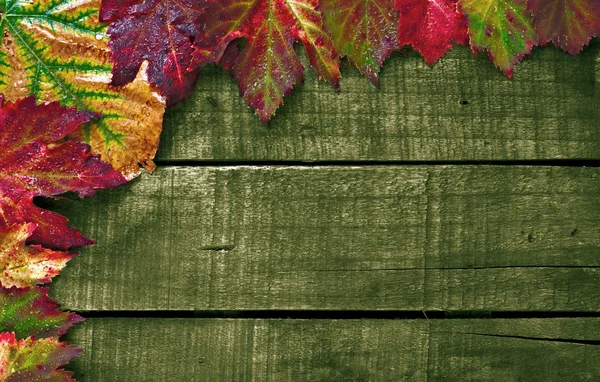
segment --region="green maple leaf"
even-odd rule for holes
[[[53,337],[58,337],[65,333],[70,326],[83,320],[83,318],[74,313],[61,311],[57,309],[57,303],[47,296],[48,288],[38,287],[22,289],[14,288],[0,288],[0,332],[14,332],[18,339],[26,338],[30,336],[35,336],[36,338]]]
[[[31,337],[17,341],[14,333],[0,333],[0,381],[43,381],[66,382],[76,381],[72,378],[72,372],[66,371],[58,368],[68,363],[70,359],[81,353],[79,349],[64,344],[53,338],[36,340],[35,338]]]
[[[390,56],[391,52],[399,48],[398,41],[398,12],[395,8],[394,0],[321,0],[320,4],[324,17],[324,24],[331,32],[335,48],[342,56],[346,56],[373,84],[378,85],[378,74],[384,61]]]
[[[514,66],[526,55],[530,53],[536,42],[534,30],[532,26],[532,17],[526,6],[527,0],[460,0],[459,4],[469,20],[469,31],[471,46],[474,50],[487,50],[495,65],[499,68],[508,76],[512,76]]]

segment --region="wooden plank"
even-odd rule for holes
[[[600,380],[600,347],[591,343],[600,341],[600,320],[596,318],[582,319],[429,320],[265,320],[96,318],[76,326],[68,335],[68,341],[84,348],[84,354],[69,365],[80,381],[103,381],[116,380],[126,376],[128,381],[402,381],[566,381]]]
[[[600,204],[600,168],[568,167],[484,166],[377,166],[231,167],[165,167],[123,189],[105,192],[89,200],[58,200],[49,206],[72,219],[74,224],[99,243],[74,259],[54,283],[52,294],[67,308],[80,311],[97,310],[459,310],[526,311],[600,311]]]
[[[235,83],[224,70],[210,66],[202,70],[196,89],[190,99],[168,110],[158,159],[162,161],[183,160],[290,160],[313,161],[344,160],[448,160],[452,161],[475,160],[600,159],[600,132],[598,128],[600,96],[600,40],[596,39],[580,56],[572,57],[553,48],[538,49],[517,68],[514,79],[508,79],[492,65],[486,54],[473,55],[467,47],[457,47],[431,69],[417,54],[407,52],[394,54],[384,67],[379,91],[353,68],[344,66],[341,93],[337,95],[327,83],[317,80],[314,71],[308,70],[305,84],[296,86],[268,127],[262,125],[252,111],[248,109]]]
[[[598,330],[600,326],[600,320],[596,318],[588,319],[530,319],[444,320],[432,321],[429,352],[428,381],[455,381],[462,380],[487,382],[488,381],[594,381],[600,379],[600,338]]]

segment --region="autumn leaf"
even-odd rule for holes
[[[157,150],[165,104],[163,99],[144,78],[144,72],[140,71],[135,82],[121,89],[110,85],[111,66],[106,27],[98,21],[99,0],[52,0],[18,1],[0,0],[0,39],[0,92],[13,101],[34,94],[40,102],[58,100],[64,105],[101,113],[104,117],[96,119],[73,136],[77,139],[85,139],[102,158],[120,171],[129,179],[137,175],[140,163],[150,170],[154,168],[152,160]]]
[[[390,56],[391,52],[399,48],[397,35],[398,25],[398,13],[394,7],[394,0],[320,0],[326,28],[331,31],[335,48],[343,56],[347,56],[351,63],[357,66],[360,72],[364,75],[374,84],[378,86],[378,74],[384,61]]]
[[[528,0],[528,8],[533,12],[533,24],[539,43],[543,45],[549,42],[553,42],[557,46],[561,48],[570,54],[575,55],[579,53],[592,37],[596,36],[600,36],[600,0]]]
[[[52,196],[71,191],[77,193],[80,197],[92,195],[96,189],[113,188],[123,184],[125,180],[119,173],[90,152],[89,146],[78,142],[69,141],[61,144],[52,143],[63,138],[97,115],[89,112],[61,107],[58,102],[36,105],[35,97],[31,96],[13,103],[0,101],[0,193],[0,230],[16,230],[13,226],[17,224],[21,237],[26,232],[31,236],[27,243],[40,244],[47,248],[64,249],[86,245],[92,243],[76,230],[66,225],[67,220],[52,212],[43,210],[33,204],[33,198],[39,196]],[[33,233],[29,232],[34,225],[38,227]],[[27,225],[21,223],[33,223]]]
[[[421,53],[427,63],[433,66],[452,46],[453,42],[465,45],[468,44],[467,19],[457,6],[458,0],[395,0],[395,6],[400,14],[398,37],[399,45],[412,45],[415,50]]]
[[[469,31],[471,47],[475,52],[479,50],[487,50],[491,59],[508,77],[512,76],[514,66],[526,55],[530,53],[536,42],[535,33],[532,27],[532,21],[530,13],[526,8],[527,0],[458,0],[469,21]]]
[[[56,302],[47,296],[48,288],[38,287],[24,289],[12,288],[0,288],[0,332],[14,332],[18,339],[34,336],[38,338],[53,337],[57,338],[64,334],[73,324],[83,321],[82,317],[74,313],[60,311]]]
[[[113,69],[112,85],[122,86],[134,80],[144,60],[148,60],[148,77],[151,83],[156,84],[167,99],[169,104],[173,104],[189,96],[197,76],[196,71],[188,71],[192,57],[192,41],[197,37],[199,26],[196,22],[206,3],[200,0],[162,0],[134,1],[104,0],[102,4],[101,15],[103,21],[113,21],[107,32],[111,37],[112,59],[115,64]]]
[[[42,247],[38,245],[26,246],[25,243],[37,226],[34,224],[22,224],[20,225],[14,225],[0,231],[0,286],[6,288],[14,287],[23,288],[29,287],[41,283],[50,282],[52,277],[58,275],[60,271],[72,257],[74,254],[67,252],[56,252]]]
[[[99,16],[101,21],[107,21],[112,22],[124,17],[130,12],[129,7],[135,5],[142,3],[142,0],[102,0],[101,7],[99,12]]]
[[[200,25],[204,26],[202,34],[197,40],[192,69],[207,63],[218,63],[227,51],[224,62],[226,66],[233,62],[233,74],[238,81],[242,92],[250,106],[254,108],[262,121],[266,123],[283,102],[283,97],[290,92],[294,85],[303,81],[304,68],[294,50],[293,44],[298,41],[302,42],[306,48],[311,66],[315,68],[319,76],[329,82],[338,90],[340,61],[329,35],[323,28],[322,17],[317,0],[213,0],[199,20]],[[238,56],[228,46],[232,41],[239,38],[245,38],[248,44]]]
[[[8,382],[27,381],[39,381],[68,382],[75,381],[72,377],[73,373],[59,368],[65,365],[74,357],[80,354],[81,350],[68,345],[53,338],[39,339],[35,339],[31,337],[24,339],[16,340],[14,333],[0,333],[0,380]]]
[[[233,42],[228,45],[223,54],[218,64],[226,70],[232,70],[239,55],[240,49],[237,42]]]

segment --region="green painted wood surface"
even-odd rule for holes
[[[423,311],[488,311],[569,313],[600,312],[600,169],[579,167],[508,166],[464,166],[460,162],[565,159],[600,159],[600,40],[596,39],[580,56],[572,57],[551,48],[538,49],[519,66],[512,81],[496,70],[484,54],[472,55],[466,47],[458,47],[431,69],[415,53],[397,53],[385,64],[379,91],[346,65],[340,95],[308,71],[306,83],[296,87],[269,126],[263,126],[246,106],[229,74],[215,67],[204,68],[193,97],[169,110],[158,156],[159,170],[121,190],[102,192],[95,199],[40,202],[64,214],[99,244],[75,258],[54,283],[52,293],[66,309],[107,312],[112,318],[92,318],[71,330],[67,340],[84,348],[84,354],[70,365],[82,381],[533,381],[600,381],[600,318],[381,320],[299,320],[123,318],[124,311],[163,311],[302,310]],[[357,161],[357,166],[234,166],[238,163],[262,160],[283,164],[287,161]],[[231,161],[231,167],[166,167],[178,163]],[[457,165],[409,166],[399,161],[451,161]],[[368,167],[366,161],[397,162]]]
[[[187,319],[115,319],[91,319],[73,329],[67,339],[84,348],[86,352],[69,366],[82,381],[270,381],[275,382],[324,381],[416,381],[596,381],[600,379],[600,346],[579,341],[600,341],[600,318],[579,319],[387,320],[261,320]]]
[[[344,66],[341,93],[337,95],[327,83],[317,80],[313,70],[308,70],[305,84],[296,86],[269,126],[263,126],[239,94],[239,89],[227,72],[215,67],[203,69],[195,90],[190,99],[168,110],[158,158],[162,161],[179,160],[292,160],[314,161],[331,160],[467,160],[600,159],[600,89],[600,40],[596,39],[581,55],[573,57],[553,48],[536,48],[534,54],[517,67],[514,79],[508,79],[492,65],[486,54],[473,55],[467,47],[458,46],[432,68],[428,67],[419,56],[413,53],[396,53],[384,66],[381,77],[381,89],[376,89],[352,67]]]
[[[600,173],[600,168],[517,166],[342,166],[266,167],[244,166],[240,167],[164,167],[121,190],[103,192],[93,199],[56,201],[52,208],[72,218],[74,224],[100,243],[72,261],[55,282],[51,293],[68,309],[87,310],[418,310],[575,311],[600,312]]]

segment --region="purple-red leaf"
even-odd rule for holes
[[[327,29],[331,31],[335,47],[340,54],[347,57],[372,83],[378,86],[378,74],[384,61],[390,56],[391,52],[399,48],[397,35],[398,25],[398,13],[394,7],[394,0],[321,0],[321,6],[324,17],[324,22]]]
[[[573,55],[578,54],[593,36],[600,36],[600,0],[528,0],[528,8],[533,12],[533,24],[539,43],[543,45],[549,42],[553,42],[557,46],[569,53]]]
[[[427,63],[433,66],[452,46],[453,42],[461,44],[468,44],[468,30],[467,19],[457,6],[458,0],[395,0],[395,7],[400,13],[400,23],[398,31],[399,45],[412,45],[415,50],[421,53]]]
[[[96,115],[92,113],[61,107],[57,102],[36,105],[35,97],[31,96],[13,103],[0,101],[0,192],[0,230],[7,230],[14,224],[33,223],[38,226],[27,243],[40,244],[48,248],[63,249],[80,246],[91,243],[77,231],[66,225],[67,220],[53,213],[45,212],[33,204],[33,198],[39,196],[52,196],[71,191],[82,197],[93,194],[96,189],[113,188],[125,183],[125,178],[90,152],[89,146],[78,142],[52,143],[60,140]]]
[[[112,22],[124,17],[128,14],[129,7],[135,5],[140,4],[144,1],[140,0],[102,0],[101,4],[101,8],[99,12],[99,16],[101,21],[105,21]]]
[[[81,350],[68,345],[53,338],[40,339],[38,340],[32,337],[20,340],[16,340],[15,333],[0,333],[0,380],[8,382],[29,381],[76,382],[72,377],[73,373],[59,368],[65,365],[74,357],[81,353]]]
[[[56,302],[47,296],[48,288],[38,287],[24,289],[12,288],[0,288],[0,332],[14,332],[18,339],[34,336],[38,338],[53,337],[57,338],[64,334],[73,324],[83,321],[82,317],[74,313],[60,311]]]
[[[190,93],[197,76],[196,71],[188,71],[192,57],[192,42],[197,37],[199,26],[197,19],[204,9],[205,2],[201,0],[128,0],[124,1],[104,0],[101,9],[101,19],[105,21],[113,21],[108,30],[111,37],[110,45],[112,61],[114,62],[112,84],[119,86],[124,85],[134,80],[142,64],[146,59],[149,63],[147,71],[149,81],[159,87],[163,95],[167,97],[168,104],[173,104],[187,97]]]
[[[302,42],[306,48],[311,65],[315,68],[319,76],[328,81],[337,89],[339,85],[340,71],[340,60],[329,35],[323,28],[322,17],[316,0],[213,0],[200,18],[200,23],[203,27],[203,33],[197,41],[195,59],[192,68],[196,68],[206,63],[215,63],[222,61],[225,66],[233,66],[233,74],[238,80],[242,93],[251,107],[254,107],[261,120],[266,123],[282,103],[284,95],[290,92],[295,84],[303,81],[304,68],[294,50],[293,44],[298,41]],[[234,48],[229,48],[231,41],[244,37],[247,41],[247,46],[237,56]]]

